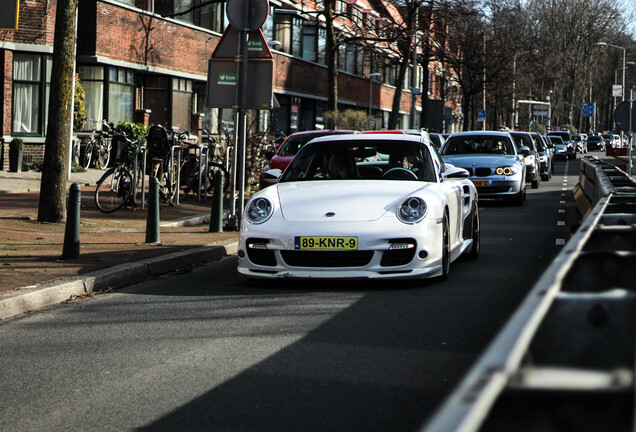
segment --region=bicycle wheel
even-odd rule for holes
[[[161,196],[167,204],[171,206],[175,206],[175,199],[177,192],[177,176],[179,175],[178,164],[175,159],[171,167],[169,162],[166,163],[168,169],[164,169],[161,174],[161,178],[159,178],[159,191]]]
[[[108,137],[108,139],[103,139],[99,144],[97,148],[97,166],[101,169],[105,169],[108,165],[110,160],[111,146],[111,141]]]
[[[88,169],[90,165],[92,157],[94,145],[92,140],[88,140],[88,141],[84,147],[84,150],[81,159],[81,165],[84,169]]]
[[[126,169],[122,167],[115,167],[106,172],[97,183],[95,194],[95,203],[100,210],[107,213],[114,212],[123,206],[131,198],[133,187],[133,181],[131,173]]]

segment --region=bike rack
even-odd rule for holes
[[[180,180],[181,158],[181,145],[173,145],[170,149],[170,166],[169,164],[170,174],[169,180],[172,185],[175,174],[173,168],[175,165],[174,163],[175,151],[176,149],[177,157],[177,161],[176,168],[177,166],[176,181],[176,192],[175,205],[179,205]]]
[[[204,145],[200,145],[198,153],[199,153],[198,157],[199,161],[199,167],[203,166],[203,159],[205,159],[205,169],[203,170],[199,169],[198,172],[199,176],[198,201],[201,202],[201,187],[203,182],[204,188],[204,199],[207,199],[208,178],[207,174],[209,169],[209,147]]]
[[[133,174],[134,178],[133,201],[134,202],[138,192],[137,190],[138,186],[139,176],[139,164],[140,154],[143,154],[142,161],[143,159],[143,167],[141,171],[141,179],[142,183],[141,188],[141,209],[144,210],[145,206],[145,187],[146,183],[145,179],[146,165],[146,147],[138,146],[135,153],[134,170]]]

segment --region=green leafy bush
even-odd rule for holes
[[[145,125],[141,123],[125,122],[120,122],[115,127],[125,132],[128,137],[135,140],[138,140],[140,146],[146,146],[148,132],[150,128],[150,125]]]
[[[75,83],[74,105],[73,126],[73,131],[79,131],[83,130],[86,118],[85,97],[85,90],[80,82],[79,78],[76,78]]]
[[[23,149],[23,147],[24,143],[22,139],[18,137],[14,138],[10,141],[9,146],[10,150],[15,151],[19,151]]]

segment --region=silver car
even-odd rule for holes
[[[447,164],[466,169],[477,189],[480,198],[498,198],[506,200],[516,205],[522,205],[526,197],[526,171],[524,163],[525,159],[530,153],[530,149],[524,146],[517,149],[512,137],[509,132],[489,131],[472,131],[452,134],[441,149],[442,160]]]
[[[510,132],[510,134],[513,138],[518,150],[522,147],[528,147],[529,151],[524,160],[524,164],[526,168],[526,181],[531,183],[533,189],[539,188],[542,177],[540,171],[540,160],[538,150],[532,137],[529,132]]]

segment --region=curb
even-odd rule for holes
[[[227,256],[235,254],[238,246],[238,242],[233,241],[226,244],[201,247],[173,253],[128,264],[123,264],[50,284],[40,286],[23,288],[11,293],[0,296],[0,321],[8,319],[47,307],[59,304],[72,298],[82,296],[88,293],[96,293],[125,287],[151,279],[163,274],[170,273],[180,269],[186,269],[190,270],[194,267],[217,261]]]

